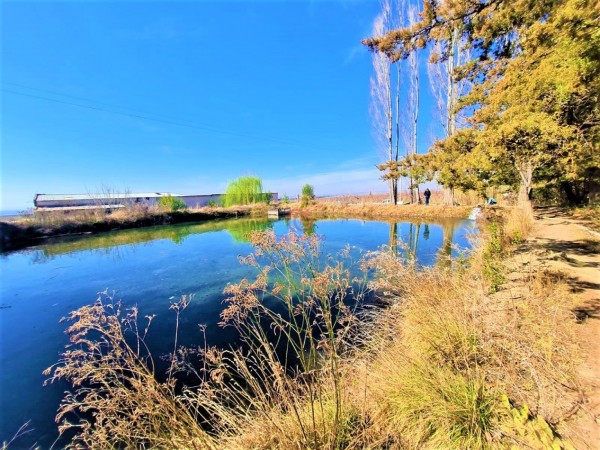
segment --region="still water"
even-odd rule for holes
[[[238,255],[248,255],[252,249],[247,240],[247,232],[272,228],[278,236],[293,230],[298,233],[315,233],[323,238],[322,249],[325,254],[334,254],[348,245],[356,258],[369,251],[401,241],[414,252],[420,265],[433,265],[441,255],[468,249],[474,222],[453,220],[418,224],[355,220],[280,220],[236,219],[129,230],[56,240],[37,247],[0,256],[0,442],[9,440],[23,423],[30,421],[31,432],[20,438],[11,448],[28,448],[36,443],[43,449],[49,448],[57,435],[54,417],[67,383],[42,387],[44,369],[55,362],[68,340],[59,321],[71,311],[94,301],[98,293],[107,289],[126,305],[138,305],[141,315],[158,314],[151,327],[150,343],[154,353],[163,354],[171,350],[175,316],[168,306],[185,294],[192,294],[192,301],[181,320],[181,343],[185,345],[199,344],[202,338],[197,324],[205,324],[208,345],[228,345],[234,337],[231,329],[218,327],[225,285],[252,275],[252,268],[238,264]]]

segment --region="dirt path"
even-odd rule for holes
[[[600,450],[600,234],[589,229],[584,221],[575,219],[559,209],[540,209],[535,211],[536,220],[534,229],[531,236],[517,253],[521,264],[537,268],[556,270],[564,273],[574,294],[574,303],[572,309],[578,321],[577,336],[582,349],[583,361],[579,369],[584,398],[580,409],[570,424],[576,438],[576,448]]]

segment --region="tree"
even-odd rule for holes
[[[301,207],[303,207],[307,206],[312,203],[315,197],[314,192],[314,188],[313,186],[309,184],[305,184],[302,188],[301,195]]]
[[[408,94],[409,98],[406,106],[407,116],[407,126],[405,129],[406,154],[405,159],[410,165],[410,161],[418,152],[418,125],[420,92],[418,59],[417,53],[413,52],[408,58],[409,65],[408,70],[409,90]],[[412,171],[408,170],[410,185],[410,195],[411,203],[415,203],[415,197],[420,203],[419,185],[412,176]],[[417,21],[417,12],[414,5],[410,5],[408,11],[408,16],[411,23]]]
[[[394,149],[393,132],[394,115],[392,101],[393,96],[392,89],[391,62],[383,53],[374,53],[372,58],[373,72],[370,81],[370,89],[371,99],[370,112],[372,119],[375,136],[381,148],[384,160],[389,161],[397,161],[399,154],[398,141],[399,126],[396,122],[396,145]],[[374,20],[372,33],[377,36],[382,36],[391,29],[392,11],[389,0],[383,0],[381,4],[381,12]],[[389,196],[391,204],[396,204],[398,192],[397,179],[389,179]],[[396,94],[399,103],[399,84]],[[398,114],[399,108],[397,106],[396,121],[398,121]]]
[[[409,189],[417,189],[420,184],[432,180],[434,173],[430,170],[431,164],[430,159],[432,155],[426,154],[412,154],[398,161],[391,161],[378,165],[377,168],[384,173],[381,178],[385,180],[392,179],[398,179],[402,177],[410,179],[411,183]]]
[[[262,181],[259,177],[246,176],[230,182],[223,197],[223,203],[225,207],[236,205],[244,205],[264,201],[267,199],[267,194],[263,193]]]
[[[478,182],[512,178],[519,185],[520,203],[529,207],[533,182],[548,183],[550,179],[559,180],[564,187],[579,182],[586,171],[599,165],[600,113],[599,107],[600,35],[597,31],[597,19],[593,2],[589,0],[490,0],[478,2],[467,0],[446,1],[424,0],[420,21],[408,27],[391,31],[382,37],[375,37],[362,41],[372,49],[385,54],[393,61],[404,58],[431,42],[440,44],[444,50],[440,56],[442,61],[447,60],[457,27],[461,26],[463,38],[471,50],[472,58],[454,69],[456,80],[467,79],[473,83],[470,91],[459,99],[456,110],[473,111],[469,118],[472,129],[467,150],[456,148],[467,135],[454,134],[436,144],[438,159],[454,160],[451,153],[443,156],[444,151],[461,152],[462,173],[454,174],[458,179],[468,171],[469,177],[477,177],[477,162],[497,169],[505,164],[510,168],[499,174],[484,170]]]
[[[469,60],[470,56],[465,40],[461,39],[462,25],[456,25],[452,31],[451,37],[447,44],[448,48],[444,49],[439,42],[432,48],[430,61],[427,67],[427,71],[431,89],[436,105],[436,113],[444,131],[444,137],[454,136],[458,129],[466,126],[465,114],[457,110],[458,99],[468,91],[470,84],[465,78],[458,80],[455,73],[455,68]],[[444,204],[451,206],[455,204],[454,195],[454,188],[459,187],[446,177],[440,176],[437,181],[444,186]],[[447,59],[440,60],[441,54],[447,54]],[[446,168],[445,164],[439,167]]]

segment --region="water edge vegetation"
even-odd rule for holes
[[[94,304],[75,311],[68,317],[72,347],[63,353],[61,361],[46,372],[54,380],[65,378],[73,384],[75,391],[66,396],[60,410],[61,431],[75,431],[73,446],[101,448],[127,447],[180,448],[416,448],[547,448],[572,448],[562,433],[562,420],[572,406],[577,349],[572,336],[573,319],[563,300],[568,290],[548,272],[532,273],[526,293],[520,301],[489,295],[497,281],[487,268],[492,265],[502,272],[502,258],[527,235],[532,219],[516,208],[506,215],[492,213],[486,217],[486,238],[481,240],[474,255],[420,271],[413,262],[400,260],[391,252],[374,253],[362,261],[363,275],[372,270],[375,280],[366,285],[364,276],[351,276],[342,256],[323,266],[317,261],[318,238],[291,234],[279,240],[270,232],[253,234],[254,253],[243,261],[257,268],[258,276],[227,287],[229,297],[222,321],[238,329],[244,346],[230,350],[202,347],[178,348],[176,331],[167,374],[159,379],[145,340],[153,318],[139,319],[136,309],[123,310],[105,294]],[[369,291],[378,293],[388,306],[382,309],[355,310],[347,297],[359,300]],[[94,412],[94,421],[72,422],[72,411]],[[171,306],[178,322],[188,303],[185,297]],[[197,380],[183,387],[176,379],[184,373]]]

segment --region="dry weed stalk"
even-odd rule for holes
[[[367,279],[354,277],[346,263],[349,256],[348,248],[338,259],[331,259],[326,265],[320,257],[319,238],[291,233],[278,240],[272,231],[251,235],[255,252],[242,261],[260,270],[253,283],[245,280],[226,289],[228,306],[222,313],[223,325],[233,325],[237,330],[248,348],[244,353],[240,350],[223,354],[229,383],[227,388],[214,385],[200,391],[196,400],[201,408],[213,412],[217,407],[204,392],[214,393],[218,386],[227,403],[245,406],[234,419],[230,416],[236,412],[222,410],[224,414],[215,422],[214,413],[209,419],[213,426],[221,427],[219,433],[228,437],[229,445],[235,448],[239,429],[252,429],[255,423],[270,424],[282,449],[288,445],[315,448],[339,448],[346,432],[347,415],[345,385],[341,362],[347,350],[347,339],[356,322],[354,310],[364,297]],[[223,384],[223,376],[213,382]],[[244,380],[239,385],[231,380]],[[222,369],[223,358],[217,366]]]
[[[74,390],[66,394],[59,409],[56,420],[60,423],[59,432],[75,431],[75,436],[68,448],[182,448],[196,449],[213,448],[213,443],[175,393],[175,383],[171,377],[165,384],[157,381],[154,372],[154,363],[145,340],[153,316],[146,316],[147,323],[142,331],[138,325],[138,309],[133,308],[123,311],[119,302],[114,302],[113,297],[103,291],[93,305],[83,307],[71,313],[66,319],[71,323],[66,331],[70,336],[70,344],[57,364],[47,369],[44,373],[51,376],[46,383],[64,379],[73,385]],[[81,417],[76,423],[71,422],[73,416]]]

